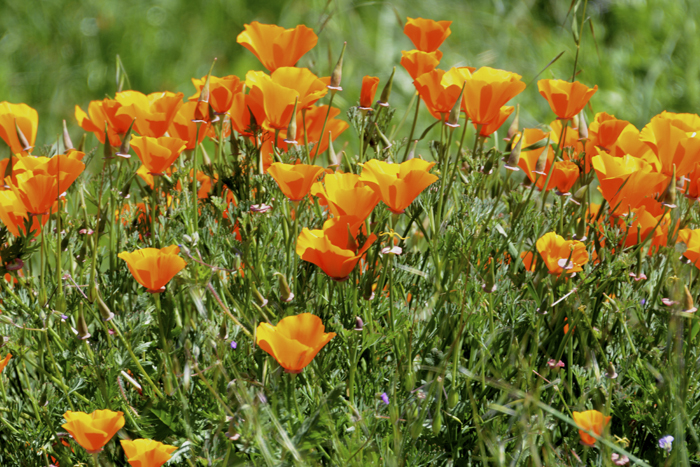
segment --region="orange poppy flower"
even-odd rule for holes
[[[364,183],[378,193],[382,200],[393,213],[400,214],[405,210],[422,191],[434,182],[438,180],[437,176],[430,173],[430,169],[434,166],[436,162],[427,162],[421,159],[415,158],[399,164],[392,164],[374,159],[362,164],[363,169],[359,180]]]
[[[247,76],[252,84],[249,95],[252,99],[256,101],[263,110],[265,116],[264,121],[257,120],[257,124],[264,127],[269,130],[287,130],[295,105],[300,96],[298,91],[287,87],[281,84],[274,82],[270,76],[260,72],[249,72]]]
[[[10,147],[12,154],[27,154],[34,145],[36,137],[38,125],[38,115],[37,111],[24,103],[18,104],[14,104],[7,102],[0,102],[0,136]],[[19,139],[16,127],[19,127],[26,140],[30,147],[26,148]]]
[[[362,110],[371,110],[373,105],[376,92],[380,79],[377,77],[368,76],[364,76],[362,80],[362,84],[360,98],[359,108]]]
[[[334,141],[345,131],[349,128],[349,124],[342,120],[336,118],[340,113],[340,109],[331,107],[324,131],[323,126],[328,110],[328,105],[312,106],[306,113],[305,117],[307,138],[309,144],[318,145],[318,154],[322,154],[328,149],[329,141],[329,133]],[[304,141],[304,129],[302,123],[302,119],[300,115],[297,116],[297,134],[296,141],[300,142]],[[314,158],[317,152],[313,150],[312,154]],[[321,130],[325,132],[321,136]]]
[[[138,439],[134,440],[121,440],[120,442],[128,462],[132,467],[159,467],[166,463],[171,458],[171,454],[178,449],[176,446],[166,445],[160,442],[148,439]]]
[[[443,82],[443,76],[447,73],[443,70],[435,69],[430,72],[424,74],[420,76],[414,81],[414,85],[427,107],[433,117],[440,120],[445,120],[454,106],[461,93],[461,86],[454,84],[447,84]]]
[[[83,130],[94,133],[100,143],[104,144],[105,140],[105,122],[107,122],[107,117],[103,108],[104,101],[98,100],[94,100],[89,103],[87,113],[81,109],[77,104],[75,107],[75,117],[79,125]],[[121,139],[113,126],[108,125],[109,142],[111,146],[117,147],[121,145]]]
[[[700,164],[696,164],[694,168],[691,172],[681,179],[683,182],[683,186],[681,190],[685,195],[687,197],[691,199],[700,199]]]
[[[559,193],[565,194],[568,193],[579,177],[579,168],[573,161],[556,161],[552,166],[552,173],[548,184],[546,190],[550,190],[556,187]],[[537,185],[541,191],[547,178],[543,176],[537,180]]]
[[[653,166],[655,171],[661,171],[661,164],[649,146],[645,142],[640,139],[641,135],[639,130],[634,126],[630,124],[623,129],[617,139],[608,152],[616,157],[622,157],[626,155],[645,160]],[[600,151],[592,151],[593,156]],[[590,146],[587,146],[587,151]]]
[[[567,161],[570,155],[576,156],[584,150],[584,146],[580,139],[579,130],[570,123],[565,130],[563,129],[562,120],[556,119],[550,123],[551,134],[551,141],[555,144],[560,145],[564,151],[563,156]],[[563,134],[564,142],[559,142]],[[590,134],[590,126],[589,128],[589,136]]]
[[[515,73],[486,67],[481,67],[471,75],[471,79],[466,80],[462,104],[462,108],[472,121],[477,124],[487,125],[498,117],[500,110],[507,102],[525,89],[526,84],[520,81],[521,76]]]
[[[244,25],[245,30],[237,36],[237,42],[252,52],[269,71],[275,71],[278,67],[289,66],[295,66],[299,59],[316,45],[318,38],[311,28],[301,24],[292,29],[285,29],[276,25],[270,25],[253,22]]]
[[[533,182],[547,176],[535,173],[537,162],[543,151],[548,150],[545,168],[543,173],[548,174],[555,157],[554,149],[549,145],[525,151],[521,151],[520,158],[517,165],[523,170],[531,182]],[[514,147],[522,137],[521,149],[525,149],[539,142],[546,143],[548,136],[551,138],[551,133],[547,133],[537,128],[525,129],[513,137],[512,143]],[[544,185],[544,179],[540,184]]]
[[[111,439],[125,424],[124,415],[122,411],[116,412],[106,409],[104,410],[97,410],[89,414],[82,412],[76,412],[68,411],[63,415],[67,422],[60,426],[70,433],[74,440],[90,453],[99,453],[102,449]]]
[[[307,109],[328,93],[327,85],[307,68],[285,67],[280,67],[274,71],[268,76],[264,72],[256,71],[249,71],[246,76],[245,85],[251,89],[256,85],[261,88],[260,81],[266,78],[279,85],[297,91],[299,98],[297,109],[299,111]]]
[[[116,94],[115,100],[120,106],[116,111],[115,117],[128,117],[129,123],[135,118],[134,128],[140,135],[158,138],[165,134],[183,102],[183,93],[158,92],[145,95],[137,91],[123,91]],[[109,123],[114,123],[112,118]]]
[[[5,227],[16,237],[20,235],[20,230],[25,236],[27,233],[25,227],[25,223],[29,216],[22,202],[17,196],[14,191],[8,190],[0,191],[0,220]],[[32,216],[32,224],[30,228],[38,234],[40,230],[39,220],[38,216]],[[42,216],[42,224],[44,224],[49,220],[49,216]]]
[[[131,145],[143,164],[148,169],[150,173],[160,175],[164,173],[173,163],[187,146],[187,142],[178,138],[170,137],[145,137],[134,136],[131,140]]]
[[[639,240],[644,241],[651,238],[650,246],[647,255],[653,255],[658,249],[658,248],[667,244],[669,228],[672,224],[670,213],[665,212],[663,205],[652,198],[646,198],[639,206],[632,208],[629,212],[619,216],[618,221],[618,225],[625,234],[623,239],[622,246],[627,247],[633,246],[638,244]],[[628,216],[632,216],[632,223],[628,222]]]
[[[205,199],[209,197],[209,194],[212,188],[212,184],[214,184],[219,180],[215,173],[213,178],[201,171],[197,171],[196,178],[199,185],[198,192],[198,199]],[[189,178],[191,182],[193,174],[193,170],[189,170]]]
[[[595,115],[594,119],[590,124],[588,128],[589,132],[589,139],[592,145],[599,149],[609,152],[616,144],[620,135],[627,126],[631,125],[630,122],[616,119],[615,117],[604,112],[600,112]]]
[[[573,411],[573,417],[576,424],[579,429],[579,433],[582,443],[588,446],[595,446],[596,439],[584,431],[591,431],[601,437],[605,427],[609,422],[612,416],[604,416],[601,412],[594,410],[589,410],[582,412]]]
[[[443,54],[438,50],[431,52],[425,52],[418,50],[412,50],[410,51],[402,51],[402,58],[400,63],[407,71],[413,80],[415,80],[423,74],[433,71],[437,66],[439,64]]]
[[[546,266],[550,274],[555,274],[559,275],[565,272],[569,274],[582,271],[582,265],[588,263],[589,257],[585,246],[582,242],[575,240],[567,240],[553,232],[549,232],[536,241],[536,247]]]
[[[138,283],[147,288],[150,293],[158,293],[165,290],[165,285],[186,266],[186,262],[182,258],[178,256],[179,248],[176,244],[161,249],[151,248],[146,248],[130,252],[122,252],[117,256],[126,262],[130,271]]]
[[[275,162],[269,167],[268,172],[275,180],[283,193],[292,201],[299,201],[305,197],[309,192],[313,184],[324,171],[323,167],[313,165],[301,164],[286,164]]]
[[[222,114],[228,112],[232,105],[234,95],[238,93],[244,92],[245,87],[245,83],[241,81],[239,77],[234,75],[222,77],[210,76],[209,89],[209,104],[216,114]],[[198,91],[187,99],[190,101],[198,101],[201,92],[206,82],[207,77],[206,75],[200,79],[192,78],[192,83]]]
[[[12,357],[12,354],[8,353],[0,363],[0,373],[2,373],[5,368],[9,362],[9,361]]]
[[[532,251],[525,252],[521,252],[520,257],[526,270],[531,272],[535,271],[537,265],[537,261],[536,257]]]
[[[249,94],[239,93],[234,95],[232,107],[229,112],[231,125],[232,129],[245,136],[253,136],[250,131],[253,120],[251,120],[251,114],[257,127],[261,127],[266,118],[262,100],[258,101],[256,98],[261,98],[261,93],[254,97]]]
[[[426,52],[432,52],[438,49],[443,42],[451,33],[450,26],[453,21],[437,21],[429,19],[417,18],[407,18],[407,22],[404,28],[404,33],[413,43],[416,49]]]
[[[627,155],[623,157],[614,157],[602,152],[590,160],[596,172],[600,185],[600,189],[604,197],[608,202],[615,213],[624,213],[640,204],[644,198],[662,190],[667,183],[668,178],[664,175],[653,171],[653,167],[647,161]]]
[[[516,109],[512,106],[502,106],[497,117],[497,118],[490,122],[481,126],[480,136],[485,137],[489,136],[498,130],[513,112]],[[478,128],[478,124],[473,123],[475,129]]]
[[[686,246],[686,251],[682,254],[697,267],[700,268],[700,229],[691,230],[687,228],[679,231],[677,239],[677,243],[684,243]]]
[[[127,113],[120,113],[119,111],[123,105],[115,99],[109,99],[105,98],[102,102],[102,111],[108,123],[110,136],[114,132],[115,134],[120,136],[125,134],[131,125],[132,125],[133,117]]]
[[[335,173],[325,175],[322,183],[318,182],[313,185],[311,190],[311,194],[320,198],[321,204],[328,206],[329,210],[333,216],[353,216],[363,220],[367,218],[379,201],[379,195],[371,188],[360,181],[360,175],[349,173]]]
[[[203,141],[209,130],[210,122],[194,122],[195,118],[195,112],[197,108],[197,102],[189,101],[182,105],[173,119],[168,130],[168,134],[179,139],[186,141],[186,149],[191,150],[195,148],[196,144],[195,139],[199,144]],[[199,135],[197,139],[197,128],[199,124]]]
[[[566,120],[572,118],[579,113],[585,107],[589,100],[597,90],[597,85],[591,89],[579,82],[570,82],[562,80],[546,79],[538,80],[538,89],[540,93],[548,102],[552,110],[558,118]]]
[[[277,325],[273,326],[268,323],[260,323],[257,328],[256,335],[256,344],[275,359],[288,373],[300,373],[313,359],[316,355],[336,334],[332,332],[326,334],[324,325],[319,317],[308,313],[303,313],[298,315],[285,317],[279,321]]]
[[[646,143],[656,155],[661,167],[660,171],[669,176],[673,176],[674,164],[676,176],[680,177],[689,173],[700,160],[700,137],[697,133],[700,128],[695,131],[686,131],[683,120],[674,118],[676,114],[665,112],[652,118],[650,122],[643,128],[640,134],[640,140]]]

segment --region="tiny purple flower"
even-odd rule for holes
[[[61,314],[61,319],[64,321],[68,319],[68,316],[63,314]]]
[[[233,349],[237,349],[237,342],[232,340],[230,344],[231,348]]]
[[[381,398],[383,402],[387,405],[389,405],[390,401],[388,395],[386,393],[382,393]]]
[[[672,449],[672,442],[674,441],[674,437],[670,435],[669,435],[662,437],[659,441],[659,447],[667,451],[667,453],[670,453]]]

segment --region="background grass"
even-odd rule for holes
[[[401,57],[400,51],[413,48],[401,30],[407,16],[453,20],[452,35],[442,47],[445,57],[442,68],[458,65],[487,65],[519,72],[527,83],[552,59],[561,52],[565,54],[543,75],[565,78],[572,73],[575,48],[570,25],[572,17],[568,0],[416,1],[359,1],[335,0],[284,1],[216,0],[205,2],[128,0],[116,2],[61,0],[29,0],[5,3],[0,14],[0,100],[28,103],[40,112],[39,142],[44,145],[59,135],[61,119],[66,119],[77,132],[72,108],[115,93],[115,55],[120,54],[134,88],[146,93],[162,90],[183,91],[188,97],[194,91],[189,78],[205,75],[214,56],[219,58],[214,73],[244,76],[247,70],[262,68],[253,55],[235,42],[244,24],[255,20],[290,27],[303,22],[319,33],[319,45],[300,62],[320,75],[328,75],[344,40],[348,41],[343,87],[347,90],[336,101],[343,110],[356,102],[362,75],[369,74],[386,79]],[[588,28],[583,38],[579,79],[588,85],[598,84],[600,90],[591,102],[593,111],[605,110],[640,127],[659,111],[695,112],[700,105],[700,43],[696,40],[700,5],[690,0],[590,0],[586,14],[592,21],[597,47]],[[528,126],[549,122],[553,115],[533,84],[514,101],[523,104],[523,123]],[[414,89],[407,73],[399,67],[396,82],[398,116],[402,114]]]

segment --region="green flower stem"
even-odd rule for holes
[[[302,109],[301,113],[302,115],[302,122],[304,133],[304,145],[305,149],[304,153],[305,157],[305,163],[310,163],[310,153],[308,143],[308,138],[307,131],[306,122],[305,118],[307,109]]]
[[[191,188],[192,192],[191,223],[191,234],[198,232],[198,204],[197,181],[196,177],[197,171],[197,161],[199,153],[199,134],[201,127],[200,122],[196,122],[196,132],[194,152],[192,158],[192,183]]]
[[[321,144],[324,137],[325,128],[328,120],[335,94],[332,90],[330,100],[328,106],[328,110],[323,124],[318,143],[317,142],[314,158],[318,156]],[[305,137],[306,139],[306,132]]]
[[[161,308],[160,295],[159,293],[153,293],[156,310],[156,318],[158,325],[163,354],[164,354],[165,367],[164,390],[166,394],[171,395],[173,394],[172,377],[173,373],[173,366],[170,355],[170,350],[168,342],[166,338],[163,320],[163,313]]]

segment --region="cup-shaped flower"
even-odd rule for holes
[[[432,52],[438,49],[443,42],[451,33],[450,26],[453,21],[437,21],[429,19],[419,18],[407,18],[407,22],[404,28],[404,33],[413,43],[416,49],[426,52]]]
[[[379,201],[379,195],[371,188],[359,180],[360,176],[356,174],[339,172],[334,174],[328,174],[324,176],[323,183],[318,183],[312,186],[311,194],[320,198],[320,204],[328,206],[329,210],[333,216],[353,216],[363,220],[367,218]]]
[[[119,105],[110,123],[114,120],[125,120],[130,123],[135,118],[134,128],[141,136],[158,137],[164,136],[183,102],[183,93],[158,92],[145,95],[137,91],[124,91],[116,93],[115,100]],[[106,111],[109,119],[110,112]]]
[[[377,192],[382,200],[392,212],[399,214],[403,212],[423,190],[439,178],[429,172],[435,163],[415,158],[399,164],[392,164],[374,159],[363,164],[363,169],[359,180]]]
[[[261,72],[249,72],[246,81],[247,83],[249,78],[252,85],[249,94],[250,98],[258,103],[258,106],[263,109],[265,117],[262,121],[258,120],[257,124],[271,130],[287,130],[291,118],[294,111],[294,107],[300,96],[298,91],[273,81],[271,77]]]
[[[431,52],[425,52],[418,50],[413,50],[409,51],[402,51],[402,57],[400,63],[406,70],[414,81],[420,76],[434,70],[440,62],[443,53],[438,50]]]
[[[471,79],[466,80],[463,94],[462,107],[473,123],[481,125],[486,125],[495,120],[500,113],[501,109],[507,102],[525,89],[526,84],[520,81],[521,76],[515,73],[483,66],[471,74]]]
[[[172,457],[171,454],[178,449],[176,446],[167,445],[157,441],[149,439],[138,439],[134,440],[121,440],[120,442],[128,462],[132,467],[159,467],[166,463]]]
[[[117,256],[126,262],[130,271],[138,283],[147,288],[150,293],[158,293],[164,291],[166,284],[186,266],[186,262],[182,258],[178,256],[179,248],[176,244],[161,249],[147,248],[137,250],[133,252],[122,252]]]
[[[337,333],[326,333],[322,321],[318,316],[308,313],[303,313],[298,315],[286,317],[279,321],[277,325],[273,326],[268,323],[262,323],[257,327],[256,336],[256,343],[263,350],[275,358],[280,365],[289,373],[300,373],[313,359],[316,355]]]
[[[341,134],[349,128],[349,124],[342,120],[336,118],[340,113],[340,109],[332,107],[329,112],[327,105],[313,106],[305,113],[307,139],[310,145],[314,143],[314,149],[318,144],[318,151],[312,150],[312,158],[317,154],[322,154],[328,149],[329,141],[329,134],[334,141]],[[304,130],[303,125],[297,125],[297,132],[296,141],[304,141]],[[297,123],[302,121],[301,116],[297,114]],[[326,115],[328,115],[328,119],[324,127],[324,121],[326,121]]]
[[[433,117],[440,120],[445,120],[454,106],[461,93],[461,86],[456,84],[450,84],[443,81],[443,76],[447,73],[443,70],[435,69],[420,76],[414,81],[414,85],[420,96]]]
[[[548,102],[552,110],[558,118],[566,120],[571,118],[580,113],[597,90],[597,85],[593,88],[589,88],[585,85],[576,81],[572,83],[568,81],[552,79],[544,79],[538,81],[538,89],[540,93]]]
[[[665,112],[652,118],[650,122],[643,128],[640,134],[640,140],[647,144],[653,151],[661,166],[660,171],[669,176],[673,175],[675,165],[675,173],[678,178],[684,176],[692,171],[696,164],[700,162],[700,127],[693,130],[687,131],[688,124],[682,119],[677,118],[677,114]]]
[[[594,446],[596,441],[594,437],[585,432],[590,431],[601,437],[605,427],[609,422],[611,418],[610,416],[605,416],[600,412],[596,410],[589,410],[582,412],[573,411],[573,417],[576,424],[579,429],[579,433],[582,443],[588,446]]]
[[[84,153],[77,151],[71,151],[70,153],[57,155],[53,157],[18,156],[13,165],[12,178],[14,182],[17,175],[30,171],[36,174],[40,174],[54,177],[57,181],[58,185],[57,189],[61,194],[66,191],[83,171],[85,166],[80,159],[84,156]]]
[[[551,168],[552,172],[549,178],[549,182],[545,190],[550,190],[556,187],[557,191],[562,194],[568,193],[578,178],[580,173],[578,166],[573,161],[556,161]],[[537,181],[538,188],[542,189],[547,177],[541,176]]]
[[[20,235],[20,231],[25,235],[29,234],[25,228],[25,223],[29,216],[25,207],[14,191],[10,190],[0,191],[0,222],[16,237]],[[32,216],[32,224],[30,228],[38,234],[40,230],[39,220],[37,216]],[[42,216],[42,224],[44,224],[49,220],[49,216]]]
[[[206,136],[210,128],[210,122],[195,122],[195,113],[198,103],[195,101],[190,101],[183,104],[178,111],[168,129],[168,134],[173,137],[178,138],[186,142],[186,149],[190,150],[194,149],[197,143],[201,143]]]
[[[180,154],[187,146],[187,142],[178,138],[170,137],[158,137],[158,138],[143,136],[145,137],[134,136],[131,140],[131,145],[144,166],[153,174],[162,174],[173,164]]]
[[[246,76],[245,85],[251,89],[256,86],[261,87],[260,81],[268,77],[272,82],[284,87],[297,91],[298,95],[298,101],[297,110],[301,111],[309,108],[321,98],[327,94],[328,90],[327,86],[324,81],[319,78],[307,68],[285,67],[280,67],[274,71],[268,76],[264,72],[256,71],[249,71]]]
[[[677,243],[684,243],[686,246],[686,251],[682,254],[697,267],[700,269],[700,229],[691,230],[687,228],[679,231],[677,239]]]
[[[292,201],[299,201],[305,197],[309,192],[313,184],[324,172],[323,167],[314,165],[300,164],[286,164],[275,162],[269,167],[268,172],[277,183],[282,192]]]
[[[516,109],[512,106],[503,106],[495,119],[481,126],[480,136],[487,137],[491,135],[499,129],[513,112]],[[474,127],[478,129],[478,124],[473,123]]]
[[[544,177],[548,174],[555,157],[554,151],[551,145],[547,145],[548,134],[537,128],[528,128],[515,135],[512,141],[513,148],[522,137],[521,149],[522,149],[518,163],[519,169],[520,167],[532,183]],[[540,173],[536,171],[538,162],[541,157],[545,157],[545,165],[544,170]],[[546,156],[542,154],[544,150],[548,151]],[[542,179],[540,187],[544,185],[544,181]],[[532,147],[532,149],[526,149]]]
[[[77,105],[75,107],[75,117],[80,127],[84,130],[93,133],[103,145],[105,141],[105,122],[107,122],[107,117],[103,108],[105,102],[101,100],[94,100],[89,103],[87,113]],[[108,124],[108,132],[110,145],[116,147],[120,146],[121,140],[114,127]]]
[[[239,77],[234,75],[230,75],[223,77],[210,76],[209,91],[209,103],[214,112],[221,114],[228,112],[232,105],[234,96],[236,94],[244,91],[245,83],[241,81]],[[192,78],[192,82],[197,90],[195,94],[189,97],[189,102],[198,101],[201,92],[206,82],[207,76],[205,76],[200,79]]]
[[[649,247],[647,254],[651,256],[662,246],[666,246],[669,235],[669,228],[673,225],[670,214],[664,207],[662,203],[650,197],[643,199],[639,206],[629,209],[628,212],[619,216],[617,223],[624,235],[621,243],[625,248],[636,245],[640,242],[645,242],[650,238]],[[676,230],[678,226],[678,221],[676,221]]]
[[[90,453],[98,453],[125,424],[124,414],[120,411],[116,412],[106,409],[104,410],[97,410],[89,414],[82,412],[76,412],[68,411],[63,415],[66,420],[62,427],[71,434],[74,440]]]
[[[275,71],[278,67],[289,66],[295,66],[299,59],[316,45],[318,38],[311,28],[304,25],[299,25],[292,29],[288,29],[275,25],[262,24],[258,22],[243,25],[246,29],[237,36],[237,42],[252,52],[269,71]]]
[[[378,77],[368,76],[364,76],[362,80],[362,85],[361,90],[359,107],[363,110],[371,110],[373,105],[376,92],[380,80]]]
[[[302,260],[318,265],[329,277],[336,281],[343,281],[347,279],[356,265],[367,250],[377,238],[375,234],[369,234],[365,242],[361,247],[358,243],[358,235],[365,222],[353,216],[344,216],[331,218],[325,222],[322,230],[310,230],[305,227],[297,239],[296,252]]]
[[[7,102],[0,102],[0,136],[10,147],[12,154],[27,154],[33,146],[35,141],[38,127],[38,114],[36,110],[29,106],[23,103],[19,104],[14,104]],[[27,147],[20,141],[17,130],[18,126],[30,147]]]
[[[9,362],[12,357],[12,354],[8,353],[3,359],[4,360],[0,360],[0,372],[1,374]]]
[[[582,271],[582,266],[588,262],[589,258],[585,245],[581,242],[576,240],[567,240],[553,232],[549,232],[536,241],[536,247],[546,266],[550,274],[555,274],[559,275],[563,273],[569,274]]]

